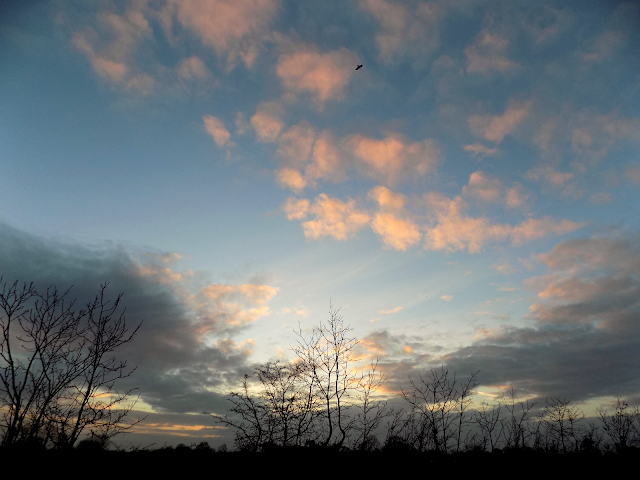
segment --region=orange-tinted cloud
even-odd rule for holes
[[[368,192],[367,198],[376,202],[382,210],[387,210],[398,211],[403,209],[407,198],[404,195],[396,193],[383,186],[376,186]]]
[[[280,0],[169,0],[167,14],[174,12],[181,25],[195,33],[203,43],[212,47],[217,54],[222,57],[226,56],[229,67],[233,67],[239,59],[243,61],[247,67],[251,67],[268,35],[268,27],[275,15],[280,4]]]
[[[330,198],[324,193],[318,196],[309,208],[309,213],[315,218],[302,223],[304,234],[306,238],[317,239],[323,236],[330,236],[337,240],[345,240],[354,234],[370,222],[370,218],[369,214],[355,206],[355,201],[351,199],[345,202],[335,198]]]
[[[262,142],[275,142],[278,138],[285,125],[281,118],[284,112],[281,105],[273,101],[261,103],[258,107],[256,113],[251,117],[250,122],[256,133],[257,139]]]
[[[306,180],[302,176],[299,171],[291,168],[282,168],[276,171],[276,176],[279,184],[297,193],[300,193],[304,189],[307,184]]]
[[[344,159],[344,154],[339,151],[338,142],[332,133],[326,130],[320,134],[313,147],[313,153],[311,161],[305,169],[305,176],[314,182],[317,180],[324,179],[336,182],[347,180],[346,167],[346,163]]]
[[[283,207],[288,220],[301,220],[307,217],[309,212],[310,202],[308,199],[297,199],[292,197],[287,199],[287,200]]]
[[[481,160],[487,156],[491,156],[496,154],[499,150],[496,148],[490,148],[485,146],[481,144],[471,144],[465,146],[464,150],[471,153],[476,159]]]
[[[422,176],[433,172],[439,160],[439,149],[433,140],[426,140],[419,142],[412,142],[398,134],[392,134],[381,140],[358,135],[350,138],[350,146],[354,155],[361,163],[368,175],[391,186],[395,185],[408,175],[418,175]]]
[[[226,128],[223,122],[219,119],[210,115],[204,115],[203,119],[205,130],[213,137],[214,141],[218,147],[232,146],[235,144],[230,140],[231,134]]]
[[[468,205],[460,196],[450,199],[437,192],[429,192],[425,197],[432,223],[425,233],[425,248],[432,250],[443,250],[454,251],[467,249],[469,253],[479,253],[487,243],[503,241],[510,239],[514,246],[550,235],[562,235],[583,227],[586,222],[574,222],[567,220],[556,221],[550,217],[539,219],[530,218],[514,226],[506,224],[492,223],[487,217],[472,217],[464,213]]]
[[[380,236],[384,244],[398,250],[404,251],[409,247],[418,244],[421,238],[421,234],[417,225],[406,219],[400,218],[392,213],[384,212],[380,212],[375,215],[371,224],[372,229]]]
[[[306,46],[299,50],[281,55],[278,60],[276,71],[288,93],[293,95],[304,94],[309,94],[321,109],[326,100],[341,98],[354,72],[354,66],[360,61],[357,55],[344,47],[323,54],[314,47]]]
[[[389,189],[383,186],[377,186],[368,192],[368,199],[375,201],[378,205],[380,210],[375,215],[371,223],[372,230],[380,236],[384,244],[398,250],[405,250],[409,247],[417,244],[422,236],[418,226],[406,218],[406,214],[403,210],[406,200],[403,195],[395,193]]]
[[[219,315],[225,316],[225,324],[236,326],[254,322],[261,317],[270,314],[268,303],[278,292],[279,288],[266,285],[243,284],[239,285],[213,284],[203,289],[203,296],[214,304]]]
[[[506,193],[505,202],[507,208],[521,208],[526,207],[529,199],[529,195],[525,194],[523,191],[522,185],[516,182],[514,182],[513,186],[507,189]]]
[[[197,79],[199,80],[203,80],[211,77],[211,73],[199,57],[195,56],[191,56],[182,60],[177,67],[178,74],[183,78],[187,80]]]
[[[513,132],[531,111],[532,101],[523,102],[511,101],[502,115],[473,115],[469,117],[468,122],[474,134],[496,143],[501,143],[505,136]]]
[[[103,78],[128,90],[135,90],[143,94],[149,93],[153,88],[155,81],[148,74],[139,71],[132,63],[132,58],[135,50],[143,39],[152,35],[152,30],[146,18],[140,10],[132,8],[121,15],[109,12],[99,12],[96,29],[88,27],[73,36],[72,44],[88,58],[94,71]],[[104,42],[103,38],[113,39],[108,43]]]
[[[502,184],[498,179],[488,177],[481,171],[476,171],[471,174],[467,185],[462,188],[462,194],[486,202],[496,202],[500,200],[502,189]]]
[[[507,53],[509,45],[509,40],[498,34],[493,34],[485,29],[478,36],[476,43],[466,48],[464,52],[467,58],[467,72],[472,73],[481,73],[485,74],[497,71],[504,74],[522,68],[519,64],[508,58]]]
[[[433,2],[420,2],[412,8],[408,5],[398,2],[386,0],[359,0],[360,8],[374,17],[380,23],[380,29],[375,38],[380,57],[385,63],[391,63],[395,60],[402,59],[405,55],[412,57],[419,63],[429,57],[439,45],[439,20],[441,12],[441,8]]]
[[[278,141],[278,148],[276,154],[283,159],[286,165],[296,168],[301,168],[307,161],[311,153],[313,147],[316,134],[315,130],[307,121],[303,121],[296,125],[294,125],[281,135]]]

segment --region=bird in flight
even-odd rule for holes
[[[363,65],[358,65],[355,70],[360,70],[358,69],[362,68]]]

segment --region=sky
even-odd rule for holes
[[[136,340],[119,353],[138,369],[125,386],[140,387],[139,410],[149,412],[148,420],[131,436],[135,441],[232,443],[229,434],[201,412],[225,413],[225,394],[259,362],[291,359],[297,327],[306,332],[337,307],[360,341],[358,355],[379,359],[387,396],[394,397],[412,376],[442,364],[464,375],[480,369],[478,391],[490,398],[513,385],[526,398],[567,397],[587,407],[619,395],[640,403],[640,55],[640,3],[631,1],[350,0],[346,1],[226,0],[54,1],[4,2],[0,8],[0,273],[6,281],[32,281],[41,288],[54,284],[84,302],[107,280],[113,297],[122,292],[128,323],[143,323]]]

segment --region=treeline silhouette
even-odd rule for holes
[[[471,463],[537,458],[548,462],[560,459],[593,459],[610,463],[614,459],[637,457],[640,450],[640,410],[620,398],[611,406],[598,408],[596,417],[587,419],[576,403],[560,398],[549,398],[543,404],[520,398],[513,388],[491,402],[476,402],[479,371],[462,378],[442,366],[410,380],[408,388],[400,392],[405,407],[391,406],[381,393],[385,380],[375,359],[364,369],[358,341],[337,310],[330,306],[328,319],[308,331],[298,327],[293,362],[269,362],[256,367],[254,373],[243,378],[240,390],[229,393],[230,408],[226,415],[212,414],[213,421],[234,430],[233,447],[211,448],[207,442],[171,447],[119,447],[112,439],[133,427],[143,419],[126,420],[136,401],[133,389],[118,393],[117,382],[135,371],[113,355],[117,347],[132,341],[140,326],[129,328],[119,307],[122,295],[109,302],[104,283],[95,298],[80,310],[53,286],[41,293],[32,284],[0,284],[0,455],[16,456],[37,453],[44,458],[67,458],[73,461],[109,454],[120,462],[150,461],[160,466],[178,458],[207,461],[215,458],[219,465],[256,465],[252,458],[268,458],[290,462],[304,462],[319,455],[347,465],[355,459],[373,469],[379,469],[378,459],[406,458],[416,462]]]
[[[256,367],[253,377],[244,376],[241,390],[229,393],[231,407],[227,416],[213,415],[216,421],[235,430],[235,450],[249,452],[267,452],[296,447],[319,450],[412,453],[428,454],[435,458],[453,454],[509,453],[531,451],[548,454],[572,454],[593,455],[637,452],[640,448],[640,410],[619,397],[614,406],[597,409],[597,418],[587,419],[577,405],[566,399],[550,398],[542,405],[532,401],[520,399],[513,388],[492,402],[474,403],[479,372],[473,372],[463,379],[441,367],[409,380],[409,388],[400,392],[405,404],[404,408],[393,408],[377,394],[385,382],[374,360],[367,369],[359,369],[355,348],[359,341],[351,335],[352,329],[345,325],[338,311],[330,307],[329,319],[312,329],[308,336],[298,329],[298,343],[291,348],[297,359],[291,363],[271,362]]]

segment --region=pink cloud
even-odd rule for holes
[[[354,234],[370,222],[370,216],[364,211],[357,209],[354,200],[350,199],[345,203],[335,198],[330,198],[324,193],[318,196],[309,208],[309,213],[315,218],[302,223],[303,230],[306,238],[317,239],[323,236],[330,236],[337,240],[345,240]]]
[[[269,102],[264,102],[259,105],[256,112],[250,119],[250,123],[254,130],[259,141],[264,142],[275,142],[278,138],[285,125],[281,118],[284,113],[281,105],[276,102],[273,101]]]
[[[300,172],[294,169],[288,168],[282,168],[276,171],[277,180],[281,186],[286,187],[295,192],[299,193],[306,187],[307,183],[300,173]]]
[[[111,82],[127,89],[137,90],[141,93],[145,94],[151,91],[154,81],[149,75],[135,72],[136,68],[132,61],[132,57],[135,51],[144,38],[152,35],[152,30],[142,12],[133,8],[126,11],[122,16],[109,12],[100,12],[97,17],[98,21],[96,29],[88,27],[73,36],[72,44],[88,58],[92,67],[97,74]],[[108,43],[104,42],[103,38],[110,38],[113,40]]]
[[[474,115],[470,116],[468,121],[473,133],[486,139],[497,143],[501,143],[505,136],[513,132],[530,112],[532,104],[532,101],[524,102],[511,101],[502,115]]]
[[[434,140],[426,140],[419,142],[411,142],[399,134],[392,134],[381,140],[358,135],[351,137],[350,148],[355,156],[361,163],[368,175],[389,185],[394,185],[398,183],[408,175],[418,175],[422,176],[433,172],[439,161],[440,152]]]
[[[490,148],[485,146],[481,144],[472,144],[464,146],[464,150],[471,153],[476,159],[481,160],[487,156],[491,156],[497,154],[498,150],[497,148]]]
[[[226,56],[229,67],[233,67],[239,58],[247,67],[251,67],[268,35],[269,26],[275,15],[280,4],[280,0],[211,0],[207,1],[193,0],[170,0],[169,5],[170,10],[175,12],[178,20],[182,26],[194,32],[204,44],[211,46],[219,56]]]
[[[522,68],[519,64],[508,58],[507,53],[509,43],[508,39],[497,34],[493,34],[485,29],[479,35],[475,44],[466,48],[464,52],[467,58],[467,72],[472,73],[489,73],[495,71],[504,74]]]
[[[497,179],[488,177],[481,171],[476,171],[471,174],[467,185],[462,188],[462,194],[485,202],[496,202],[500,200],[502,189],[502,183]]]
[[[460,196],[450,199],[437,192],[430,192],[424,196],[431,220],[431,226],[427,228],[425,235],[425,248],[432,250],[440,250],[455,251],[467,249],[469,253],[478,253],[489,243],[510,240],[515,246],[550,235],[562,235],[576,230],[583,227],[587,222],[574,222],[567,220],[556,221],[550,217],[539,219],[530,218],[514,226],[507,224],[492,223],[487,217],[472,217],[464,213],[468,205]]]
[[[291,197],[287,199],[287,200],[283,207],[288,220],[300,220],[305,219],[308,215],[310,207],[310,201],[307,199],[298,199]]]
[[[321,109],[325,102],[331,99],[340,99],[352,76],[355,72],[355,66],[359,61],[358,55],[343,47],[339,49],[325,53],[320,52],[315,48],[306,46],[296,51],[281,55],[278,60],[276,71],[288,93],[292,95],[303,94],[309,94]]]
[[[244,325],[255,322],[259,318],[270,314],[270,310],[267,304],[278,292],[279,288],[266,285],[243,284],[239,285],[213,284],[204,288],[202,292],[205,299],[212,303],[217,310],[224,313],[226,324],[236,326]]]
[[[281,135],[278,141],[278,148],[276,154],[285,161],[285,164],[293,167],[300,168],[307,162],[313,147],[316,133],[314,128],[307,122],[303,120],[298,124],[291,127]]]
[[[505,203],[507,208],[522,208],[527,206],[527,202],[529,199],[529,195],[526,195],[523,191],[522,185],[516,182],[514,182],[513,186],[509,188],[506,192]]]
[[[385,0],[359,0],[359,7],[372,16],[379,22],[380,28],[375,38],[380,57],[385,63],[391,63],[395,60],[408,56],[412,57],[419,62],[432,54],[439,45],[439,22],[441,14],[441,8],[434,3],[421,2],[413,7],[402,3]]]
[[[211,73],[199,57],[195,56],[191,56],[182,60],[177,67],[178,74],[183,78],[187,80],[191,80],[195,79],[202,80],[211,77]]]
[[[405,251],[406,249],[419,243],[421,236],[418,226],[406,219],[401,218],[393,213],[387,212],[379,212],[374,217],[371,223],[372,230],[380,236],[384,244],[397,250]]]
[[[376,186],[368,192],[367,198],[376,202],[382,210],[399,211],[403,209],[407,198],[404,195],[396,193],[383,186]]]
[[[231,135],[229,131],[228,131],[223,122],[219,119],[210,115],[204,115],[203,118],[205,129],[213,138],[215,142],[218,147],[234,146],[234,143],[230,141]]]
[[[347,179],[346,166],[343,159],[344,155],[339,151],[338,142],[332,133],[326,130],[320,134],[313,147],[312,161],[307,166],[305,170],[305,176],[314,181],[321,179],[326,179],[335,182],[343,181]]]

